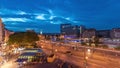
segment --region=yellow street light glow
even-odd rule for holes
[[[86,55],[85,59],[87,60],[88,58]]]
[[[41,46],[42,49],[44,46]]]
[[[86,50],[90,53],[91,50],[90,49]]]
[[[26,64],[26,61],[24,61],[23,64]]]
[[[23,51],[26,52],[38,52],[38,50],[26,50],[28,51]]]
[[[55,53],[56,52],[59,50],[55,49]]]

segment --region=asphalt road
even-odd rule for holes
[[[28,64],[20,66],[19,65],[17,62],[15,62],[17,58],[18,55],[12,55],[12,57],[8,60],[10,61],[8,61],[1,66],[0,68],[78,68],[78,67],[70,63],[64,61],[58,58],[56,58],[54,62],[50,63],[40,63]]]
[[[87,62],[85,62],[84,57],[84,46],[80,46],[79,45],[78,50],[71,49],[71,46],[67,46],[61,45],[63,46],[57,46],[54,44],[55,45],[51,44],[45,44],[43,48],[43,50],[46,54],[50,54],[52,50],[56,56],[57,59],[52,63],[44,63],[28,64],[27,65],[20,67],[23,68],[86,68],[84,67],[91,68],[120,68],[120,59],[119,54],[120,52],[118,51],[108,50],[97,48],[93,49],[95,50],[94,54],[92,54],[88,57]],[[14,61],[16,60],[16,56],[12,56],[12,58],[7,62],[2,65],[1,68],[18,68],[18,64],[15,62]],[[72,54],[70,54],[64,53],[67,51],[71,51]],[[57,51],[54,50],[58,49],[57,50]]]
[[[120,68],[119,64],[120,66],[120,60],[119,56],[115,56],[110,54],[111,52],[115,52],[114,51],[108,50],[96,48],[94,49],[98,49],[93,53],[95,54],[92,54],[87,60],[86,66],[87,65],[86,67],[93,68]],[[56,51],[57,57],[58,55],[60,59],[75,65],[80,67],[83,68],[84,68],[85,65],[84,60],[84,46],[77,47],[80,48],[78,50],[74,50],[70,49],[70,46],[66,46],[62,45],[63,46],[57,46],[54,44],[53,48],[51,48],[51,44],[45,44],[44,48],[42,49],[46,49],[43,51],[47,52],[48,50],[48,54],[51,50],[51,49],[56,50],[54,49],[58,49],[57,53]],[[72,51],[72,55],[67,55],[63,52],[67,51],[68,50]],[[118,53],[120,52],[116,52],[114,53]],[[113,56],[115,57],[110,57]],[[108,51],[108,53],[106,52]],[[99,50],[101,51],[98,51]]]

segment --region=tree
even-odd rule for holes
[[[116,46],[118,47],[114,47],[114,49],[119,50],[120,50],[120,46]]]
[[[8,42],[9,45],[12,45],[13,44],[18,46],[19,47],[34,46],[36,45],[35,42],[39,40],[39,39],[38,35],[34,32],[18,32],[20,33],[16,33],[12,35],[10,35]]]
[[[97,47],[99,43],[99,37],[93,36],[92,38],[92,42],[90,43],[92,43]]]

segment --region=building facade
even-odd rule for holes
[[[75,25],[67,24],[61,24],[61,35],[62,33],[65,37],[66,38],[78,38],[80,32],[79,31],[79,26]]]
[[[4,24],[2,23],[2,19],[0,17],[0,43],[3,43],[5,35],[4,28]]]
[[[97,37],[106,38],[110,38],[110,30],[98,30],[97,29],[96,34]]]
[[[66,34],[66,32],[70,29],[67,29],[71,27],[71,24],[61,24],[60,27],[61,31],[60,29],[61,33],[62,34]]]
[[[79,37],[82,38],[83,33],[86,29],[86,27],[82,25],[79,26],[79,30],[80,34],[79,32]]]
[[[4,29],[5,35],[4,42],[7,42],[9,38],[10,34],[11,35],[15,33],[12,31],[7,30],[9,29]]]
[[[120,39],[120,28],[115,28],[111,30],[110,33],[111,38],[116,39],[114,38],[119,39]]]
[[[96,30],[94,29],[87,29],[83,32],[82,37],[83,38],[93,38],[91,37],[96,36]]]

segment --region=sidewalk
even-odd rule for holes
[[[15,61],[18,55],[19,54],[14,54],[16,55],[7,55],[9,56],[7,60],[6,58],[6,60],[2,65],[1,63],[0,68],[17,68],[17,63]]]
[[[13,62],[16,60],[10,60],[10,61],[3,63],[3,66],[2,64],[0,68],[17,68],[17,63]]]

